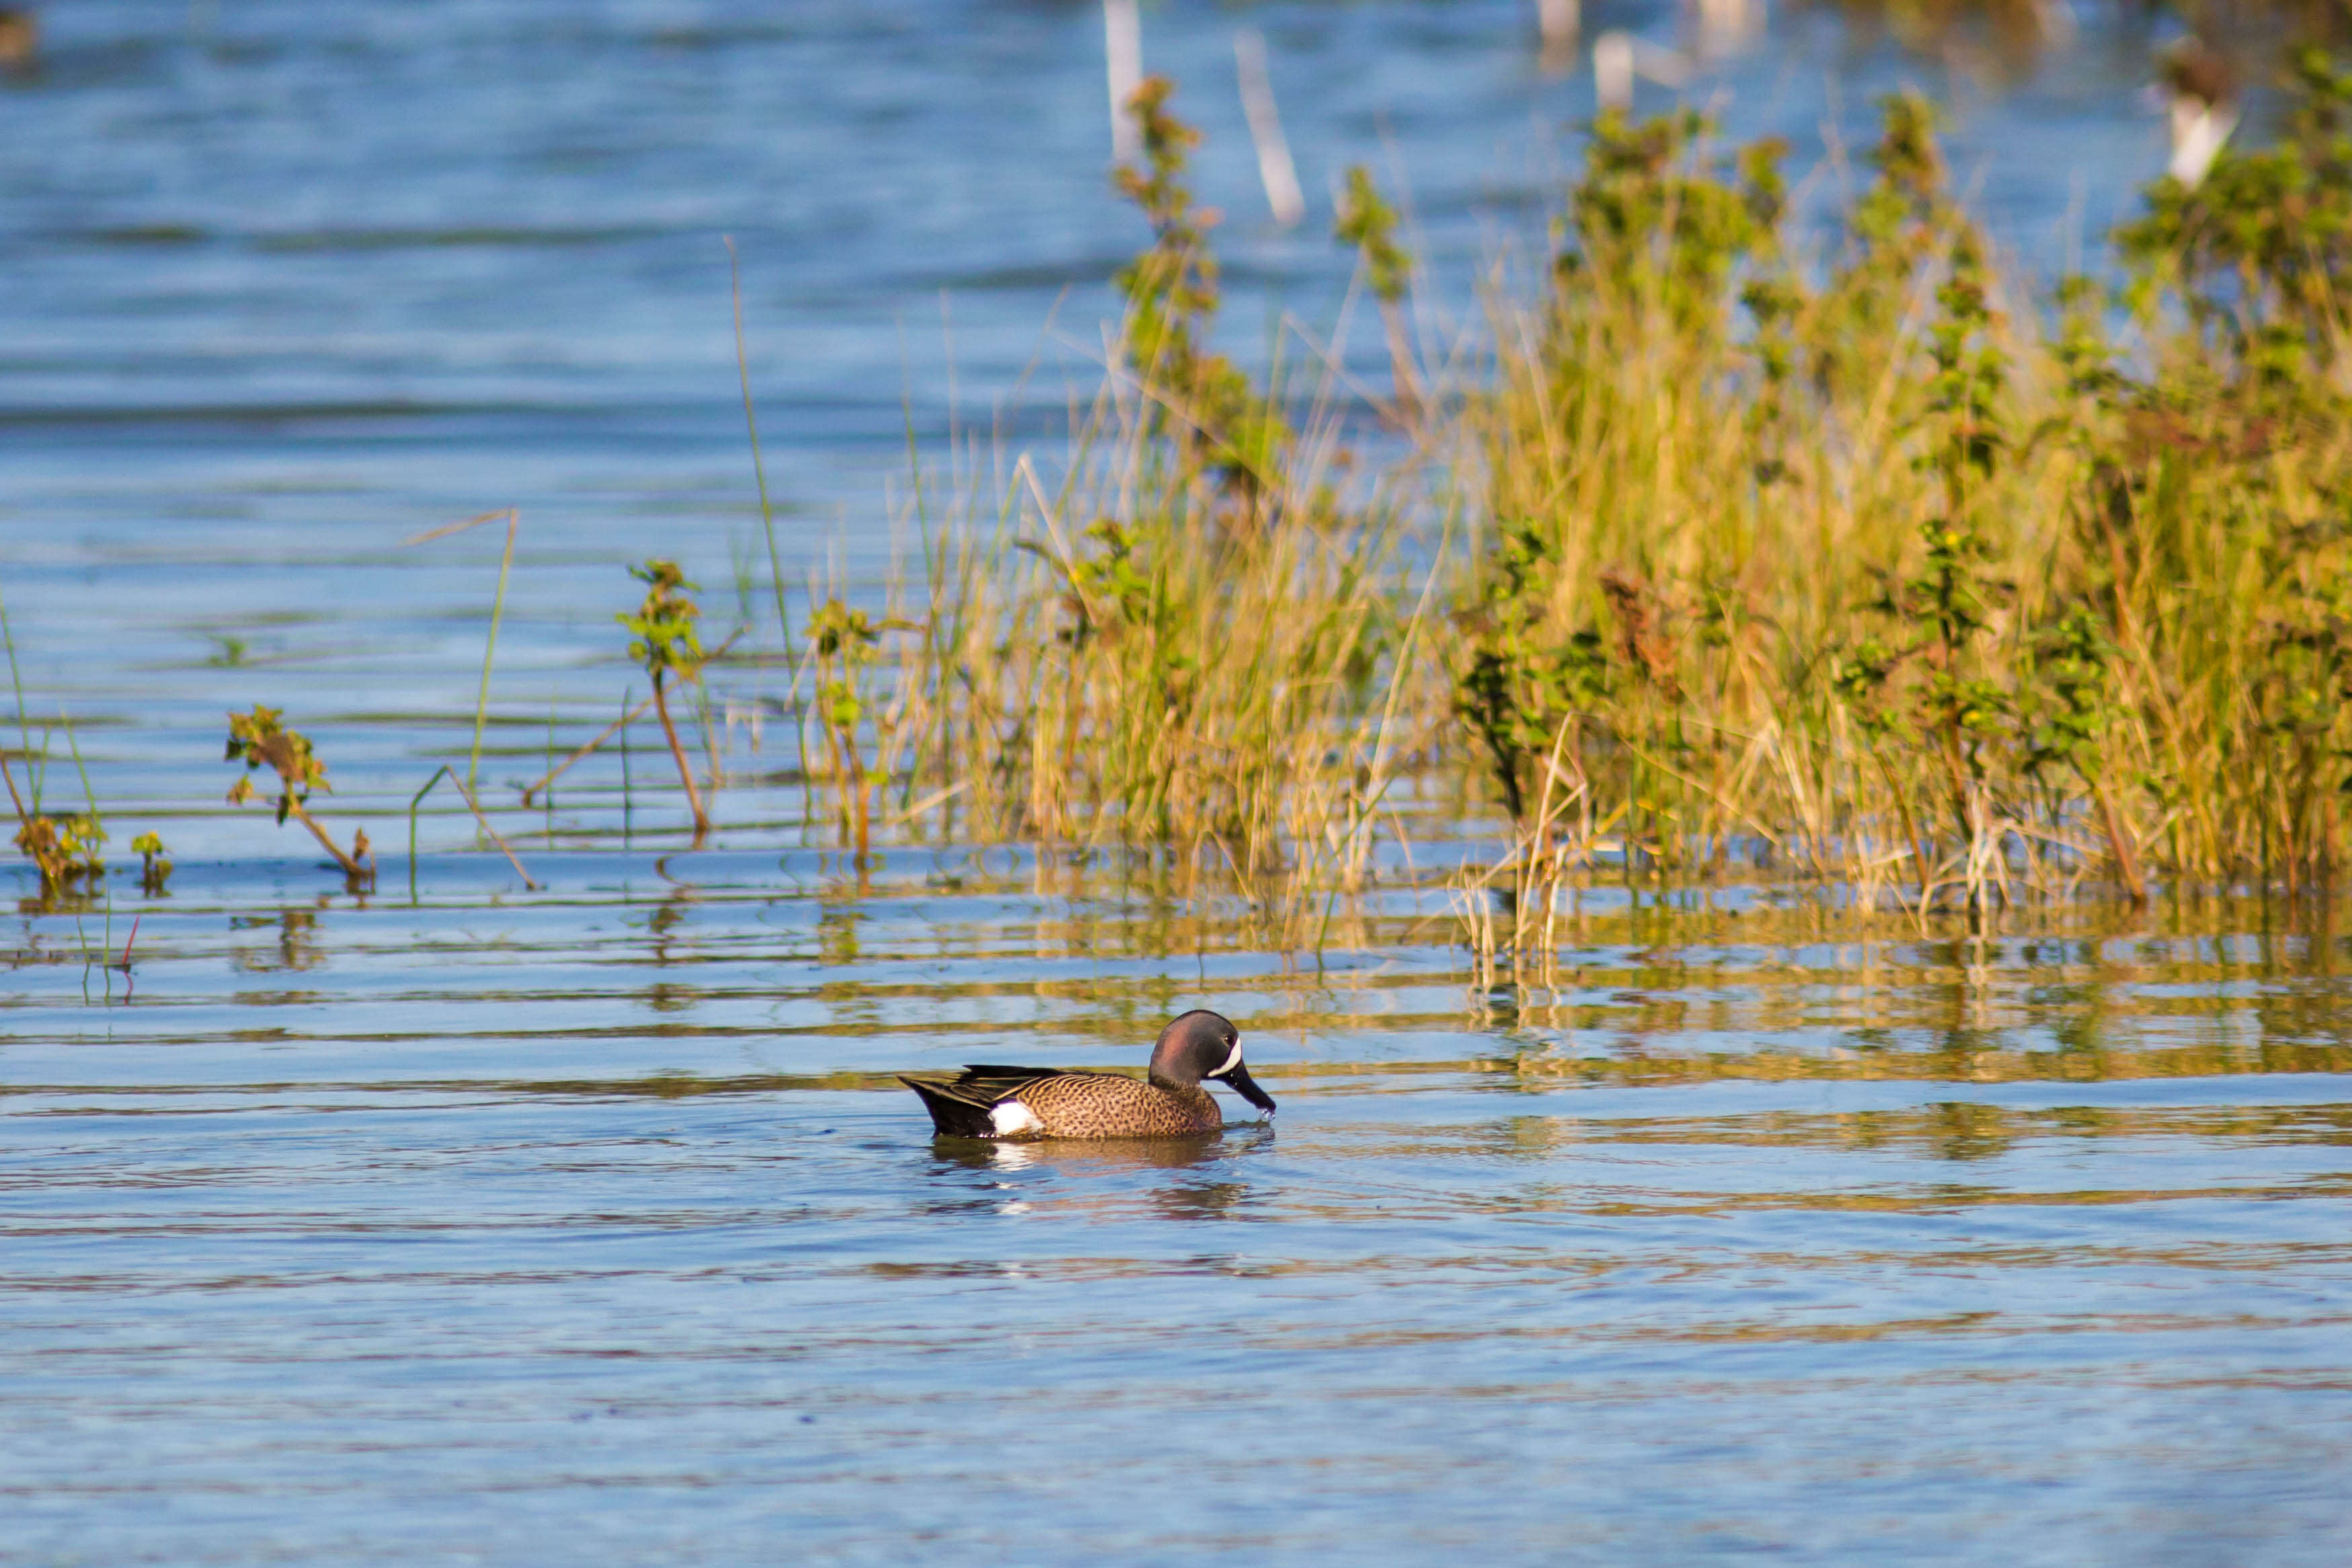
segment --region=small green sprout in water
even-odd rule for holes
[[[323,766],[308,738],[281,725],[279,710],[257,704],[249,715],[231,712],[224,761],[244,763],[247,771],[228,791],[227,803],[238,805],[261,797],[249,776],[266,765],[279,777],[281,788],[277,803],[277,819],[281,826],[290,816],[306,827],[355,884],[373,879],[373,865],[365,831],[355,830],[353,847],[348,854],[336,845],[306,806],[312,792],[332,792]]]
[[[150,894],[162,892],[173,870],[173,863],[168,858],[168,848],[158,834],[152,831],[136,836],[131,843],[131,851],[142,857],[142,888]]]
[[[835,777],[842,784],[851,812],[856,855],[861,867],[868,852],[870,835],[868,776],[860,746],[859,733],[866,718],[866,673],[875,661],[881,636],[887,631],[914,629],[911,624],[897,619],[875,620],[835,597],[817,609],[807,622],[807,634],[816,658],[818,707]]]
[[[688,684],[699,679],[707,657],[696,632],[700,608],[687,594],[699,586],[685,579],[677,563],[656,558],[629,569],[631,575],[649,586],[637,613],[618,615],[615,618],[635,636],[628,653],[644,666],[652,679],[655,707],[691,807],[698,841],[709,831],[709,821],[667,702],[667,686],[672,678]]]

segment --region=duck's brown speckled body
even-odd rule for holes
[[[1226,1082],[1269,1114],[1275,1102],[1251,1080],[1242,1062],[1238,1034],[1230,1023],[1213,1013],[1194,1012],[1171,1022],[1156,1045],[1150,1073],[1145,1080],[1117,1074],[1000,1066],[971,1066],[961,1072],[900,1075],[925,1102],[940,1135],[1003,1140],[1159,1138],[1202,1135],[1221,1129],[1224,1116],[1215,1098],[1200,1086],[1204,1079]]]

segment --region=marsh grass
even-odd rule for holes
[[[1377,837],[1408,837],[1392,790],[1506,822],[1509,852],[1454,879],[1465,933],[1489,962],[1555,950],[1564,900],[1595,882],[1689,887],[1728,876],[1795,879],[1856,910],[1987,916],[2018,903],[2248,883],[2315,895],[2339,879],[2352,680],[2352,459],[2340,285],[2352,247],[2352,158],[2341,129],[2352,83],[2315,55],[2298,67],[2299,108],[2280,147],[2226,153],[2202,187],[2154,186],[2118,287],[2074,278],[2044,297],[2008,272],[1949,188],[1927,104],[1895,98],[1843,228],[1802,251],[1790,234],[1778,146],[1720,147],[1701,116],[1601,120],[1538,286],[1489,290],[1484,356],[1428,387],[1410,351],[1409,265],[1371,182],[1351,179],[1339,238],[1361,252],[1396,382],[1370,468],[1336,357],[1313,344],[1255,384],[1210,346],[1218,301],[1210,217],[1192,205],[1165,83],[1138,96],[1147,163],[1120,182],[1150,226],[1097,395],[1072,410],[1066,452],[996,454],[958,489],[925,476],[920,564],[894,582],[885,619],[825,632],[824,770],[851,796],[896,793],[889,824],[922,836],[1147,847],[1180,893],[1227,887],[1300,943],[1370,875]],[[842,819],[862,845],[872,826],[857,804]]]
[[[811,765],[841,802],[842,833],[862,856],[876,826],[971,842],[1032,840],[1068,850],[1146,846],[1173,889],[1229,889],[1297,933],[1319,924],[1335,896],[1362,882],[1390,787],[1445,709],[1445,674],[1425,649],[1440,611],[1446,530],[1417,536],[1397,498],[1350,472],[1336,368],[1255,385],[1211,343],[1219,299],[1209,214],[1194,205],[1183,177],[1192,134],[1167,113],[1167,83],[1151,81],[1136,100],[1147,162],[1120,179],[1149,226],[1151,242],[1120,279],[1129,311],[1105,347],[1105,378],[1091,401],[1072,406],[1062,453],[986,453],[949,477],[917,468],[916,549],[878,616],[812,594],[806,662],[816,679]]]
[[[1482,457],[1494,542],[1474,565],[1457,658],[1464,718],[1518,840],[1510,859],[1463,888],[1505,887],[1503,931],[1482,910],[1470,928],[1486,952],[1547,950],[1558,889],[1604,847],[1659,879],[1709,876],[1736,857],[1773,861],[1916,911],[2072,895],[2086,882],[2141,900],[2148,877],[2321,891],[2339,877],[2351,647],[2345,497],[2352,494],[2339,285],[2352,209],[2352,163],[2339,130],[2351,80],[2307,58],[2302,108],[2284,147],[2225,156],[2199,193],[2162,181],[2127,243],[2135,272],[2116,295],[2079,279],[2042,302],[1997,272],[1982,238],[1948,193],[1925,104],[1896,99],[1840,248],[1810,268],[1788,255],[1774,148],[1719,153],[1695,116],[1640,125],[1603,117],[1549,290],[1497,308],[1493,390],[1465,405],[1462,426]]]

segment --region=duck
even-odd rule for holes
[[[2236,72],[2229,59],[2193,36],[2183,39],[2167,51],[2161,61],[2158,94],[2168,113],[2172,153],[2166,172],[2187,188],[2194,191],[2203,181],[2240,121]]]
[[[1008,1141],[1160,1138],[1205,1135],[1221,1130],[1224,1118],[1218,1100],[1202,1087],[1204,1082],[1223,1082],[1270,1117],[1276,1102],[1255,1084],[1245,1068],[1238,1029],[1216,1012],[1194,1009],[1168,1023],[1155,1042],[1147,1077],[1143,1081],[1123,1074],[991,1065],[967,1065],[961,1071],[896,1075],[929,1110],[937,1136]]]
[[[15,7],[0,7],[0,69],[16,73],[30,72],[37,63],[39,43],[38,17],[32,10]]]

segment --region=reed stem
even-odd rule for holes
[[[698,841],[708,831],[710,825],[667,701],[663,674],[657,671],[653,676],[653,704],[688,800],[695,826],[695,837]]]

